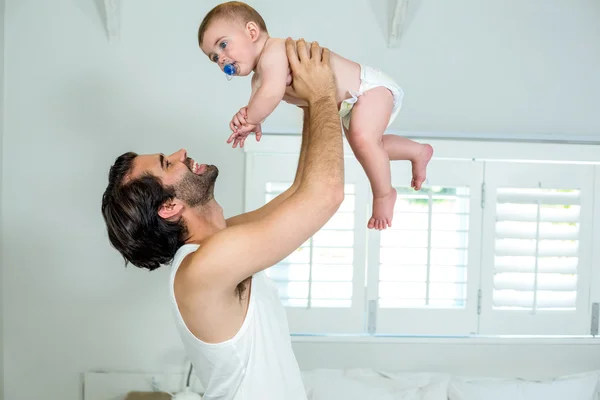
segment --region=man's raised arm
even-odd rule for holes
[[[304,112],[301,146],[295,178],[291,186],[282,193],[258,209],[234,216],[227,219],[226,223],[228,227],[235,225],[254,221],[263,218],[297,190],[300,185],[303,173],[306,149],[309,142],[309,112],[307,107],[302,107]]]
[[[309,53],[305,41],[299,40],[296,44],[288,38],[286,44],[293,80],[292,84],[295,93],[308,102],[310,140],[307,145],[299,184],[297,190],[261,219],[251,222],[230,227],[212,236],[193,256],[192,263],[202,271],[197,276],[205,283],[225,289],[234,288],[238,283],[257,272],[269,267],[284,259],[319,230],[336,212],[344,198],[344,173],[342,135],[335,96],[336,92],[334,77],[329,64],[329,51],[313,43]]]

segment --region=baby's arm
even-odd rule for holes
[[[256,140],[259,142],[262,136],[261,124],[252,125],[248,123],[247,106],[244,106],[235,114],[230,123],[230,128],[233,132],[228,139],[227,143],[233,143],[234,149],[238,144],[243,147],[246,138],[251,132],[255,132]],[[250,98],[248,104],[251,104],[258,87],[258,81],[257,76],[256,72],[252,77],[251,84],[252,89]]]
[[[281,101],[285,93],[286,85],[286,81],[288,74],[288,61],[285,49],[283,43],[274,43],[265,49],[257,67],[257,71],[260,76],[261,83],[259,88],[253,92],[247,108],[248,123],[254,125],[261,124],[275,109]]]
[[[248,124],[247,117],[247,110],[248,106],[244,106],[235,114],[230,123],[230,128],[234,133],[230,139],[235,136],[236,136],[239,128],[242,133],[241,129],[243,126]],[[253,74],[251,81],[251,95],[249,99],[248,104],[250,104],[258,88],[257,83],[257,74]],[[245,133],[250,133],[249,131]],[[228,143],[230,142],[228,139]]]

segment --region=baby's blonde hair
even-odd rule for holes
[[[204,36],[210,24],[216,21],[224,19],[234,21],[238,21],[245,25],[249,22],[255,22],[263,32],[268,33],[265,21],[255,9],[245,3],[237,1],[230,1],[218,5],[206,14],[199,27],[198,34],[198,42],[201,47],[202,45]]]

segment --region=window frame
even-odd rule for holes
[[[553,165],[532,163],[512,163],[488,161],[486,165],[485,207],[484,211],[481,272],[482,276],[481,284],[482,296],[479,333],[505,335],[517,334],[548,335],[580,335],[589,327],[590,307],[590,279],[592,268],[591,262],[592,246],[591,237],[593,229],[591,221],[593,214],[594,166],[570,164],[566,165],[557,164]],[[497,188],[534,188],[541,182],[543,188],[561,189],[565,188],[582,189],[578,256],[577,277],[577,298],[575,311],[539,310],[534,314],[525,310],[497,310],[493,309],[496,211]],[[522,175],[526,171],[533,171],[533,174]],[[587,177],[583,176],[586,172],[593,174]]]
[[[362,317],[365,312],[365,279],[364,274],[365,264],[364,249],[354,246],[353,260],[352,306],[347,308],[333,307],[315,307],[311,308],[291,307],[286,307],[290,332],[308,334],[336,333],[353,334],[360,334],[364,331]],[[264,189],[268,181],[293,181],[297,167],[298,154],[288,153],[273,153],[267,154],[261,153],[258,158],[251,154],[247,156],[246,167],[246,185],[245,208],[248,211],[261,207],[264,203]],[[364,242],[366,231],[356,228],[366,220],[366,209],[358,207],[366,202],[366,196],[368,192],[367,182],[362,178],[360,165],[354,157],[344,157],[346,176],[345,184],[354,184],[356,199],[354,214],[354,243]],[[275,164],[278,168],[272,168],[270,177],[266,177],[264,170],[269,167],[269,163]],[[266,157],[271,157],[271,161],[267,161]]]
[[[482,214],[481,205],[481,186],[483,182],[483,165],[479,162],[468,160],[431,160],[427,179],[431,186],[467,186],[469,190],[469,227],[468,231],[466,304],[464,308],[451,309],[431,307],[419,308],[377,308],[375,333],[384,334],[456,335],[465,335],[477,333],[477,291],[479,287],[480,263],[480,230]],[[395,187],[401,185],[405,182],[410,182],[410,163],[396,162],[392,164],[392,181]],[[370,253],[377,253],[370,261],[368,270],[373,270],[372,275],[376,282],[379,282],[379,263],[378,252],[374,251]],[[381,233],[377,232],[370,232],[368,236],[374,236],[372,249],[380,249],[379,240]],[[454,176],[448,176],[446,172],[449,168],[461,172]],[[379,296],[368,298],[369,301],[378,301]]]
[[[590,243],[597,242],[600,238],[600,143],[534,142],[511,140],[428,139],[420,135],[416,140],[426,141],[434,147],[434,159],[443,160],[467,160],[483,162],[494,161],[516,162],[521,161],[560,164],[594,164],[595,178],[594,192],[593,229]],[[245,199],[244,210],[250,210],[248,200],[250,176],[249,167],[252,163],[253,155],[274,153],[279,154],[298,154],[301,142],[300,134],[272,134],[265,134],[261,143],[248,142],[244,148],[246,154]],[[564,335],[536,334],[532,335],[486,334],[479,331],[475,334],[458,335],[448,334],[433,336],[437,338],[497,338],[501,340],[532,338],[542,339],[551,337],[596,339],[588,334],[570,334]],[[364,329],[359,332],[332,332],[310,333],[306,336],[302,329],[291,329],[294,337],[339,337],[374,338],[381,337],[373,330],[369,330],[369,304],[364,304],[365,316]],[[589,295],[588,308],[588,315],[591,319],[592,302],[600,302],[600,270],[594,271],[593,266],[600,266],[600,249],[590,246],[593,250],[589,257],[591,282],[588,286]],[[400,338],[413,337],[417,338],[432,337],[427,335],[393,334],[382,336]],[[344,138],[344,147],[345,157],[354,157],[346,140]],[[366,298],[373,298],[372,289],[374,285],[365,287]],[[374,235],[366,235],[369,247],[375,244]],[[368,268],[367,279],[371,279],[372,268]],[[470,241],[469,252],[473,245]],[[289,326],[295,325],[291,321]]]

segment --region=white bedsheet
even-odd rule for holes
[[[510,379],[502,379],[491,377],[467,377],[436,373],[396,373],[361,369],[341,370],[320,369],[303,372],[303,377],[309,400],[600,400],[599,391],[600,370],[558,377],[541,381],[533,381],[516,378]]]
[[[402,374],[398,376],[370,370],[355,370],[316,370],[303,372],[303,377],[307,391],[309,400],[425,400],[447,400],[448,387],[450,376],[442,374],[416,373],[412,374]]]

